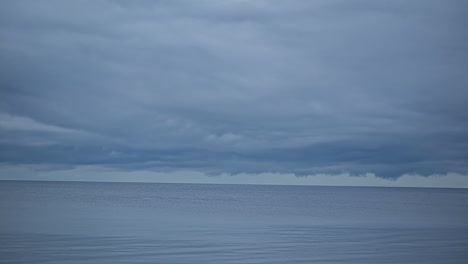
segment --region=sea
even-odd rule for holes
[[[373,263],[468,263],[468,189],[352,187],[239,185],[130,183],[65,182],[0,181],[0,263],[181,263]]]

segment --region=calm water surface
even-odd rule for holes
[[[43,182],[0,181],[0,263],[468,263],[468,190],[458,189],[333,187],[181,184],[111,183]]]

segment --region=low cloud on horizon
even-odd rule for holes
[[[171,171],[129,170],[129,171],[100,166],[57,167],[53,168],[42,165],[32,166],[1,166],[5,176],[1,180],[19,180],[97,182],[119,182],[142,183],[183,183],[206,184],[249,184],[272,185],[300,185],[323,186],[354,186],[377,187],[415,187],[438,188],[468,188],[468,176],[456,173],[425,175],[412,175],[406,174],[396,178],[383,178],[371,173],[359,175],[352,175],[348,173],[334,174],[320,174],[300,176],[292,174],[278,173],[249,173],[208,175],[202,172],[185,170]]]
[[[9,0],[0,2],[0,179],[35,179],[88,168],[111,171],[116,175],[134,175],[137,182],[139,172],[145,172],[145,177],[173,177],[166,181],[179,182],[181,172],[191,172],[183,177],[185,183],[218,177],[219,181],[231,183],[268,182],[273,174],[281,184],[326,184],[336,181],[348,186],[364,178],[373,185],[393,183],[404,186],[426,186],[425,179],[433,187],[460,184],[467,188],[468,162],[468,51],[466,30],[468,3],[460,0],[436,1],[375,1],[365,0],[279,1],[204,0],[200,1],[68,1],[46,0],[40,1]],[[100,181],[108,176],[87,172],[85,179]]]

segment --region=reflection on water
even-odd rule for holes
[[[275,186],[161,184],[31,182],[0,182],[0,208],[2,215],[0,222],[0,262],[5,263],[468,263],[468,192],[464,190],[448,189],[356,188]]]
[[[171,237],[135,237],[29,234],[4,234],[0,237],[2,261],[6,263],[162,263],[327,263],[465,263],[468,258],[467,247],[467,235],[454,230],[362,229],[344,228],[278,227],[272,228],[245,230],[201,230],[189,232],[174,232]]]

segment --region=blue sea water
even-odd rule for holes
[[[468,263],[468,190],[462,189],[337,187],[236,185],[174,184],[120,183],[41,182],[0,181],[0,263],[445,263]]]

